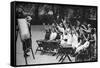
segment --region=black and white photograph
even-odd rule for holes
[[[14,9],[14,17],[15,22],[13,22],[15,26],[13,26],[14,28],[14,38],[15,49],[14,47],[15,52],[14,54],[15,60],[15,64],[16,66],[31,65],[37,65],[54,64],[73,63],[92,62],[97,62],[98,58],[97,49],[98,49],[97,40],[98,42],[97,32],[98,28],[97,27],[97,6],[83,5],[77,5],[63,4],[45,3],[26,2],[13,2],[15,6]]]

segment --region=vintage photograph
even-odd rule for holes
[[[15,32],[16,40],[15,38],[16,54],[16,65],[30,65],[53,64],[66,63],[83,62],[96,62],[98,58],[97,57],[97,17],[97,7],[95,6],[76,5],[58,4],[43,3],[25,2],[16,2],[15,5]]]

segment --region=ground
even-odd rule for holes
[[[56,60],[56,56],[49,55],[47,54],[41,55],[41,53],[39,50],[35,55],[35,61],[32,56],[31,51],[29,53],[30,56],[26,59],[28,60],[28,64],[39,64],[52,63],[58,63],[59,58],[57,59]],[[43,39],[44,39],[44,35],[45,35],[43,26],[39,25],[38,25],[33,26],[35,25],[31,26],[32,38],[32,48],[35,54],[36,49],[38,45],[37,46],[36,40]],[[23,56],[22,44],[20,38],[19,33],[18,36],[16,46],[16,57],[17,55],[16,60],[17,65],[25,65],[25,60]],[[64,62],[69,62],[68,58],[66,58]],[[74,62],[75,58],[74,57],[72,58],[71,56],[71,58]]]

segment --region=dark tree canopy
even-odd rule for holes
[[[73,6],[61,5],[47,4],[39,4],[25,3],[17,3],[16,10],[20,7],[24,9],[25,12],[29,14],[32,18],[32,22],[30,22],[34,25],[42,25],[42,23],[49,24],[51,24],[55,22],[57,23],[61,22],[62,18],[63,20],[65,16],[67,21],[68,22],[72,22],[73,25],[74,23],[74,22],[76,19],[80,21],[82,24],[84,21],[88,21],[90,23],[94,21],[95,23],[96,17],[97,12],[96,14],[96,8],[87,7]]]

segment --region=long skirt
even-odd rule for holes
[[[30,49],[32,42],[29,29],[28,23],[26,19],[18,19],[19,32],[23,46],[23,50],[26,52]]]
[[[28,24],[27,20],[23,18],[24,19],[18,19],[18,24],[20,33],[21,39],[21,40],[28,39],[30,38],[30,34],[28,26]]]

